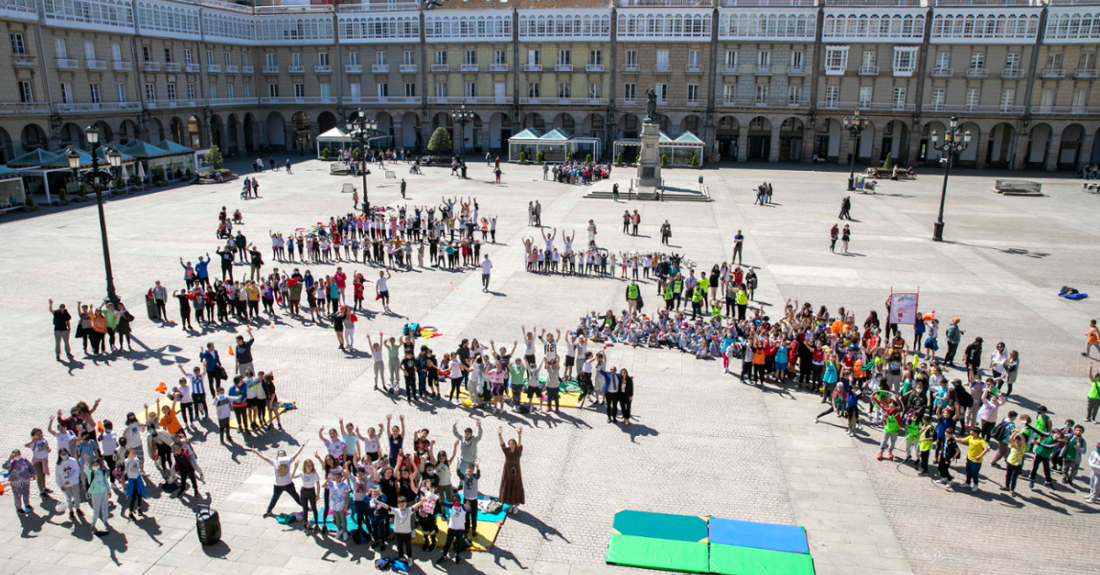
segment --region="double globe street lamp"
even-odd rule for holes
[[[369,213],[369,206],[367,182],[366,157],[366,149],[372,132],[377,129],[377,122],[373,119],[367,117],[363,109],[356,110],[356,117],[350,120],[346,125],[349,136],[359,144],[359,154],[360,164],[363,181],[363,205],[364,213]]]
[[[106,301],[116,305],[119,301],[114,285],[108,238],[105,220],[102,192],[114,179],[113,174],[99,169],[99,130],[93,126],[86,129],[86,139],[91,148],[91,170],[78,176],[81,160],[81,154],[75,149],[71,148],[66,156],[70,167],[73,171],[77,181],[92,188],[96,196],[106,279],[107,293]],[[112,146],[106,148],[105,156],[112,171],[116,171],[120,168],[122,154]]]
[[[969,130],[963,132],[959,127],[958,116],[952,116],[949,121],[949,125],[945,131],[943,144],[939,143],[939,134],[937,130],[932,131],[930,137],[933,148],[941,152],[941,161],[945,162],[945,169],[938,220],[934,224],[933,241],[942,241],[944,224],[943,219],[948,181],[951,165],[960,153],[968,148],[971,141],[971,134]]]
[[[455,139],[455,144],[457,148],[458,154],[462,158],[465,154],[465,148],[464,144],[465,132],[465,127],[474,121],[474,114],[470,109],[468,111],[464,102],[459,109],[451,111],[451,117],[454,124],[460,126]]]
[[[856,145],[861,133],[869,125],[869,121],[866,117],[861,117],[857,109],[852,116],[842,118],[842,127],[850,133],[849,144],[849,161],[851,168],[847,189],[850,191],[855,191],[854,178],[854,162],[856,155]]]

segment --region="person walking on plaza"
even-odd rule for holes
[[[666,218],[660,229],[661,237],[661,245],[669,245],[669,239],[671,236],[671,226]]]
[[[487,254],[481,263],[482,273],[483,292],[488,292],[488,288],[490,280],[492,265],[493,264]]]
[[[835,253],[835,247],[840,234],[839,228],[839,224],[834,224],[830,231],[830,251]]]
[[[731,264],[736,264],[740,263],[743,264],[743,245],[744,237],[740,228],[734,236],[733,249],[733,257],[731,260]]]
[[[1087,335],[1086,351],[1081,354],[1089,358],[1091,350],[1095,348],[1100,353],[1100,329],[1097,325],[1097,320],[1094,319],[1090,321],[1090,326]]]
[[[954,360],[962,336],[965,332],[959,328],[960,318],[955,317],[945,332],[945,337],[948,347],[944,360],[944,364],[949,367],[955,367]]]
[[[850,217],[851,201],[850,196],[845,196],[842,201],[841,210],[838,219],[843,220],[852,220],[851,215]]]
[[[49,301],[49,310],[53,316],[53,320],[55,341],[55,354],[59,362],[61,359],[61,348],[63,343],[68,359],[72,360],[74,357],[71,351],[69,339],[71,331],[71,315],[67,310],[65,304],[59,304],[58,309],[54,310],[52,298]]]

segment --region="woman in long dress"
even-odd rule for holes
[[[517,439],[509,439],[506,445],[503,436],[502,427],[498,429],[500,444],[505,456],[499,498],[501,502],[510,506],[509,513],[518,513],[518,505],[525,504],[525,497],[520,460],[523,452],[522,439],[522,428],[517,429]]]

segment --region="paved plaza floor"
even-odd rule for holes
[[[985,466],[981,492],[947,491],[898,463],[876,461],[878,429],[853,441],[831,416],[814,425],[819,398],[788,388],[744,386],[716,361],[699,361],[677,352],[610,347],[609,364],[627,367],[635,377],[634,426],[608,425],[601,411],[563,409],[561,415],[485,415],[435,401],[412,406],[374,391],[369,358],[339,352],[333,330],[282,315],[254,323],[256,367],[277,371],[280,397],[299,406],[282,417],[286,432],[267,433],[249,444],[271,455],[278,448],[324,451],[315,432],[342,419],[367,427],[404,414],[411,429],[425,428],[449,450],[451,425],[484,424],[482,493],[497,494],[503,458],[495,433],[525,428],[523,463],[528,504],[506,521],[491,553],[477,553],[463,569],[448,564],[447,572],[582,574],[629,572],[603,563],[615,510],[630,509],[803,525],[819,574],[1076,573],[1095,569],[1098,506],[1086,504],[1084,488],[1028,491],[1015,500],[996,491],[1004,472]],[[504,165],[503,185],[495,186],[485,164],[471,163],[469,181],[450,177],[450,169],[428,168],[419,177],[400,164],[390,169],[408,181],[408,200],[378,171],[369,177],[370,200],[377,204],[439,205],[442,196],[476,197],[482,215],[498,217],[497,243],[483,247],[495,264],[489,293],[483,293],[477,271],[396,270],[390,283],[392,315],[368,298],[368,319],[357,328],[360,349],[368,333],[394,335],[410,319],[444,334],[428,342],[439,355],[467,337],[511,345],[524,326],[568,330],[584,312],[623,309],[625,283],[618,279],[537,275],[523,271],[523,238],[540,234],[527,224],[527,203],[540,200],[545,229],[585,237],[589,219],[598,225],[598,244],[616,252],[660,250],[659,227],[667,218],[673,230],[670,249],[706,267],[730,259],[736,230],[746,234],[744,260],[760,277],[755,303],[778,315],[787,299],[852,310],[860,321],[894,291],[920,291],[920,308],[942,318],[961,317],[966,341],[981,335],[989,352],[998,340],[1021,353],[1021,374],[1009,406],[1026,414],[1046,404],[1055,422],[1084,419],[1088,361],[1082,356],[1088,319],[1100,316],[1100,297],[1072,302],[1056,297],[1063,284],[1100,295],[1099,196],[1082,193],[1080,180],[1039,177],[1045,197],[1006,197],[992,193],[996,173],[960,170],[950,178],[944,243],[930,241],[943,178],[928,173],[908,182],[883,181],[876,194],[853,194],[851,252],[830,253],[827,238],[841,206],[847,172],[766,165],[666,171],[668,184],[691,189],[702,174],[714,201],[649,203],[585,199],[591,188],[542,181],[541,168]],[[266,265],[331,274],[335,265],[304,266],[270,261],[268,230],[290,232],[353,210],[351,196],[339,190],[357,178],[329,176],[327,163],[304,160],[287,173],[259,173],[261,199],[241,201],[238,183],[170,188],[109,201],[105,206],[118,293],[135,313],[135,351],[96,360],[77,351],[74,363],[54,362],[48,299],[70,306],[103,298],[103,268],[95,204],[83,203],[0,219],[4,292],[0,302],[0,450],[24,445],[31,427],[45,427],[50,415],[81,400],[103,399],[97,418],[123,422],[125,413],[155,400],[157,383],[178,380],[177,364],[194,367],[201,345],[213,341],[223,355],[240,327],[191,331],[146,320],[142,297],[157,279],[173,290],[183,285],[180,263],[214,251],[218,209],[242,209],[245,235],[264,251]],[[320,574],[374,571],[370,549],[316,538],[261,517],[271,493],[272,469],[242,447],[220,447],[214,426],[193,439],[206,475],[202,499],[180,501],[152,490],[150,519],[131,524],[112,512],[114,534],[100,540],[32,495],[38,516],[17,517],[7,495],[0,497],[0,573]],[[193,508],[206,502],[222,513],[223,545],[203,549],[195,534]],[[639,210],[643,222],[638,237],[621,233],[622,210]],[[774,185],[774,204],[754,206],[753,186],[766,181]],[[416,572],[443,572],[417,550]],[[1100,440],[1100,426],[1086,424],[1089,446]],[[343,267],[374,278],[378,271],[360,264]],[[611,180],[627,187],[629,169],[616,170]],[[655,283],[646,281],[642,293],[656,306]],[[276,510],[295,510],[285,496]],[[243,159],[230,167],[252,173]]]

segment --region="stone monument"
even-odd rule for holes
[[[660,131],[659,122],[656,111],[657,96],[654,88],[650,87],[646,92],[647,100],[647,113],[642,123],[640,138],[640,149],[637,170],[637,176],[640,188],[658,188],[661,184],[661,162],[659,150],[659,139]]]

